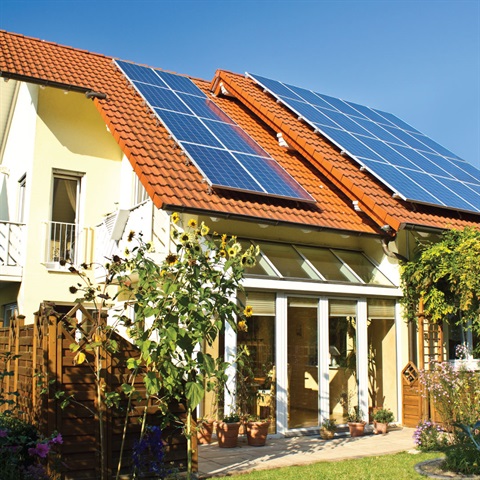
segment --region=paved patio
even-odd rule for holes
[[[391,454],[414,449],[413,438],[414,429],[408,428],[397,428],[384,435],[367,434],[362,437],[351,438],[348,434],[336,436],[333,440],[323,441],[319,435],[284,438],[269,438],[266,445],[262,447],[252,447],[248,446],[244,437],[239,437],[238,447],[229,449],[219,448],[216,442],[209,445],[199,445],[199,468],[198,477],[202,479],[281,467],[296,465],[303,465],[323,461],[331,461],[375,455]]]

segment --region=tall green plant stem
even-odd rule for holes
[[[138,366],[132,373],[131,380],[130,384],[132,388],[132,390],[129,394],[123,428],[122,434],[122,438],[117,469],[116,480],[119,480],[120,476],[121,468],[123,460],[123,455],[127,431],[128,419],[131,407],[132,401],[133,389],[138,371]]]

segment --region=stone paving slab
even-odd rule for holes
[[[331,440],[322,440],[319,435],[282,438],[268,438],[265,447],[254,447],[248,446],[244,437],[240,437],[237,448],[219,448],[216,442],[209,445],[199,445],[199,468],[198,477],[202,479],[288,466],[309,464],[321,461],[332,461],[376,455],[390,454],[414,449],[413,437],[414,429],[408,428],[397,428],[384,435],[377,435],[367,434],[361,437],[352,438],[348,435],[338,436]]]

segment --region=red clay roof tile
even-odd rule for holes
[[[155,118],[110,57],[2,31],[0,31],[0,70],[3,75],[25,76],[24,80],[38,83],[64,85],[106,93],[107,100],[93,99],[95,104],[112,134],[136,171],[156,206],[162,208],[202,211],[208,213],[237,215],[242,218],[260,221],[274,219],[281,222],[370,234],[379,232],[374,222],[379,225],[386,222],[395,228],[404,222],[443,227],[448,220],[455,226],[478,221],[476,217],[465,222],[456,218],[454,213],[419,207],[417,211],[390,197],[379,183],[358,170],[348,158],[344,157],[326,140],[312,132],[285,108],[277,104],[251,81],[241,76],[224,72],[218,74],[240,100],[219,96],[211,99],[253,138],[317,200],[317,204],[308,204],[219,189],[212,192],[196,168],[185,163],[185,157],[165,129]],[[286,141],[295,145],[300,154],[289,152],[278,145],[276,135],[282,131]],[[354,210],[351,200],[359,200],[374,221]],[[192,79],[204,92],[209,93],[210,83],[201,80]]]

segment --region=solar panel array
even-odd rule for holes
[[[187,77],[182,76],[118,60],[117,64],[191,160],[196,166],[211,186],[310,202],[314,202],[313,198],[250,137],[237,125]]]
[[[246,74],[318,131],[324,135],[404,200],[475,213],[480,213],[480,171],[392,114],[325,95],[253,74]]]

